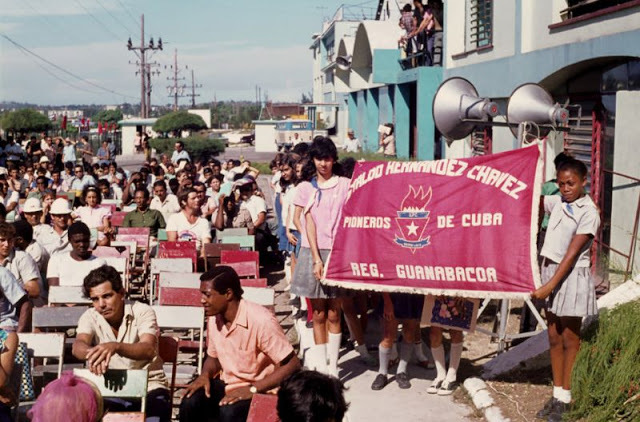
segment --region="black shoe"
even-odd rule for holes
[[[407,373],[405,372],[401,372],[396,375],[396,382],[397,382],[400,389],[408,389],[411,387],[411,383],[409,382],[409,378]]]
[[[539,419],[546,419],[549,415],[550,414],[553,407],[554,406],[557,399],[553,397],[551,397],[545,404],[542,409],[537,412],[535,416]]]
[[[383,389],[388,383],[388,379],[386,375],[382,374],[378,374],[374,380],[374,381],[371,386],[371,389],[377,391]]]
[[[564,403],[558,400],[557,399],[551,410],[548,416],[547,422],[563,422],[563,415],[570,410],[570,403]]]

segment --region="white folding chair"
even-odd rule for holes
[[[160,274],[162,272],[190,273],[192,272],[193,264],[191,258],[152,258],[150,265],[150,285],[149,304],[151,305],[157,296],[156,289]]]
[[[102,397],[107,398],[136,398],[141,400],[141,413],[145,412],[148,380],[148,371],[145,369],[108,369],[105,375],[96,375],[92,373],[87,369],[80,369],[76,368],[73,372],[77,376],[92,382],[98,389]],[[115,382],[108,381],[112,376]]]
[[[83,286],[50,286],[48,300],[50,305],[59,304],[69,304],[82,305],[91,304],[91,300],[83,296]]]
[[[204,337],[204,327],[205,319],[204,308],[200,307],[180,306],[153,306],[156,316],[158,326],[162,332],[163,329],[191,329],[200,330],[198,346],[197,367],[198,374],[201,374],[202,364],[202,360]]]

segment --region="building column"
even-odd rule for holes
[[[432,105],[435,94],[442,80],[442,76],[441,72],[435,72],[430,68],[420,68],[418,73],[417,90],[417,116],[416,114],[417,124],[418,138],[416,155],[419,160],[433,160],[434,156],[435,144],[434,140],[435,132],[435,124],[433,118],[433,110]]]
[[[377,88],[367,89],[367,102],[366,123],[364,127],[364,139],[360,138],[363,144],[363,150],[370,152],[375,152],[378,148],[378,135],[379,115],[378,92]]]
[[[409,158],[410,121],[409,105],[410,95],[409,84],[399,84],[394,86],[394,109],[396,153],[399,158],[405,159]]]

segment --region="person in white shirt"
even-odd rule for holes
[[[79,222],[74,222],[69,228],[69,240],[72,250],[69,252],[56,254],[50,258],[47,273],[47,279],[49,286],[82,286],[84,279],[89,273],[92,270],[106,264],[104,259],[94,256],[89,248],[90,244],[90,231],[86,224]]]
[[[0,180],[0,201],[4,206],[7,212],[8,213],[12,211],[17,207],[19,199],[19,193],[9,188],[9,184],[7,180]]]
[[[52,226],[46,226],[40,231],[35,231],[35,239],[46,249],[51,257],[57,253],[69,251],[71,247],[69,243],[68,234],[69,223],[71,211],[68,200],[63,198],[58,198],[52,203],[50,213],[52,221]]]
[[[153,192],[154,196],[150,204],[150,208],[161,212],[164,218],[167,222],[172,215],[180,212],[181,208],[177,198],[174,194],[167,194],[167,188],[164,181],[156,181],[153,186]]]
[[[32,257],[39,269],[42,281],[46,278],[46,274],[48,263],[50,257],[46,249],[36,241],[33,238],[33,228],[26,220],[21,220],[13,223],[16,231],[15,242],[15,247],[27,253]]]
[[[179,200],[182,210],[181,212],[172,215],[167,222],[167,236],[169,241],[194,241],[196,244],[196,248],[203,255],[204,249],[202,245],[211,242],[211,226],[209,221],[199,216],[200,210],[200,203],[197,193],[192,189],[186,189],[180,195]]]
[[[184,143],[181,141],[177,141],[174,146],[174,151],[172,155],[171,160],[174,165],[178,164],[179,160],[184,159],[188,160],[186,161],[191,161],[188,153],[184,148]]]
[[[0,223],[0,265],[8,269],[13,274],[20,284],[27,292],[30,298],[38,298],[43,291],[43,286],[39,270],[33,258],[23,251],[17,250],[15,248],[16,231],[13,225],[6,223]]]
[[[347,137],[344,141],[343,148],[346,152],[358,152],[362,147],[361,143],[360,142],[355,136],[354,131],[353,129],[349,129],[347,133]]]

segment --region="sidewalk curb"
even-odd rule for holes
[[[465,380],[463,384],[464,388],[471,398],[475,407],[482,412],[485,418],[489,422],[510,422],[510,419],[504,417],[500,409],[495,404],[493,399],[490,394],[484,381],[477,377],[473,377]]]

